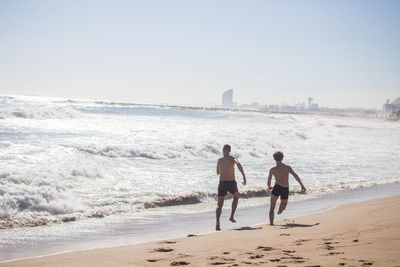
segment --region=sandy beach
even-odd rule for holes
[[[400,197],[384,199],[345,205],[320,213],[277,222],[275,226],[263,225],[243,228],[202,235],[189,236],[184,238],[153,242],[129,246],[82,251],[22,260],[0,264],[0,266],[172,266],[186,265],[195,266],[217,265],[230,266],[262,265],[277,266],[400,266]]]

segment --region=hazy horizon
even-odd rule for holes
[[[381,109],[387,98],[392,101],[400,96],[400,34],[399,1],[298,1],[294,2],[270,1],[204,1],[198,2],[176,1],[72,1],[64,2],[44,0],[34,1],[6,1],[0,1],[0,94],[89,99],[154,104],[207,105],[218,105],[225,90],[234,88],[234,101],[244,105],[255,101],[261,104],[283,104],[294,105],[311,97],[321,106],[335,108],[359,107]]]
[[[48,95],[28,94],[8,94],[0,93],[0,96],[13,97],[32,97],[42,99],[54,99],[78,101],[94,101],[108,103],[113,103],[147,105],[161,105],[176,106],[211,107],[224,106],[220,103],[213,103],[193,104],[179,103],[157,102],[138,102],[126,100],[117,100],[102,98],[94,98],[74,97],[52,96]],[[305,109],[307,109],[307,99],[294,103],[264,103],[255,101],[251,102],[242,103],[238,103],[233,99],[235,105],[230,108],[239,108],[242,106],[250,105],[255,103],[261,106],[273,106],[277,105],[281,107],[286,106],[294,106],[301,103],[305,104]],[[346,107],[336,107],[320,105],[314,98],[313,103],[319,104],[319,109],[329,108],[348,109],[369,109],[382,110],[382,106],[377,108],[371,107],[350,106]],[[388,99],[392,102],[398,98],[393,99]],[[315,112],[319,111],[316,108]],[[220,95],[222,96],[223,91]]]

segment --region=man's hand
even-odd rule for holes
[[[304,193],[306,192],[306,188],[303,186],[301,186],[301,192]]]
[[[268,186],[268,190],[271,191],[273,190],[273,187],[269,185]]]
[[[246,177],[243,177],[243,180],[242,184],[245,185],[246,185],[247,182]]]

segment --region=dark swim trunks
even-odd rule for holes
[[[237,184],[235,180],[231,180],[233,181],[221,181],[219,182],[218,191],[218,196],[226,196],[228,191],[229,192],[232,194],[233,194],[239,191],[238,190]]]
[[[289,188],[287,187],[285,187],[275,184],[271,193],[272,194],[278,197],[281,196],[281,199],[288,199],[289,193]]]

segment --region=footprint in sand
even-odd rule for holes
[[[223,254],[228,255],[226,254],[230,254],[230,252],[223,252]]]
[[[334,246],[326,245],[326,249],[328,250],[332,250],[336,248],[332,247]]]
[[[155,249],[154,250],[153,252],[169,252],[173,251],[173,249],[168,247],[163,247]]]
[[[304,242],[310,241],[310,239],[299,239],[294,242],[294,243],[299,246],[299,245],[303,245]]]
[[[366,260],[359,260],[360,263],[362,263],[362,266],[369,266],[373,265],[373,263]]]
[[[274,250],[275,249],[271,247],[259,246],[258,245],[257,250],[268,251]]]
[[[178,243],[174,241],[170,241],[166,240],[167,241],[163,241],[158,244],[173,244]]]
[[[264,255],[260,254],[256,254],[258,255],[250,256],[249,259],[259,259],[264,257]]]
[[[293,250],[283,250],[283,252],[288,253],[294,253],[297,251]]]
[[[194,256],[184,253],[180,253],[177,255],[181,258],[185,258],[192,257]]]
[[[344,254],[344,252],[332,252],[328,253],[329,256],[341,254]]]
[[[341,242],[336,242],[338,241],[334,242],[333,241],[331,242],[324,242],[325,245],[337,244]]]
[[[281,233],[280,236],[290,236],[290,234],[286,233]]]
[[[169,265],[174,266],[189,265],[190,263],[186,261],[174,261]]]
[[[279,259],[291,259],[298,260],[302,260],[305,258],[298,256],[291,256],[287,257],[282,257]]]
[[[302,260],[305,258],[298,256],[294,256],[290,258],[298,260]]]
[[[212,260],[217,260],[215,261],[210,263],[210,265],[222,265],[234,263],[235,259],[231,258],[220,257],[216,256],[212,256],[208,258],[208,259]]]
[[[309,239],[299,239],[294,242],[306,242],[311,240]]]

